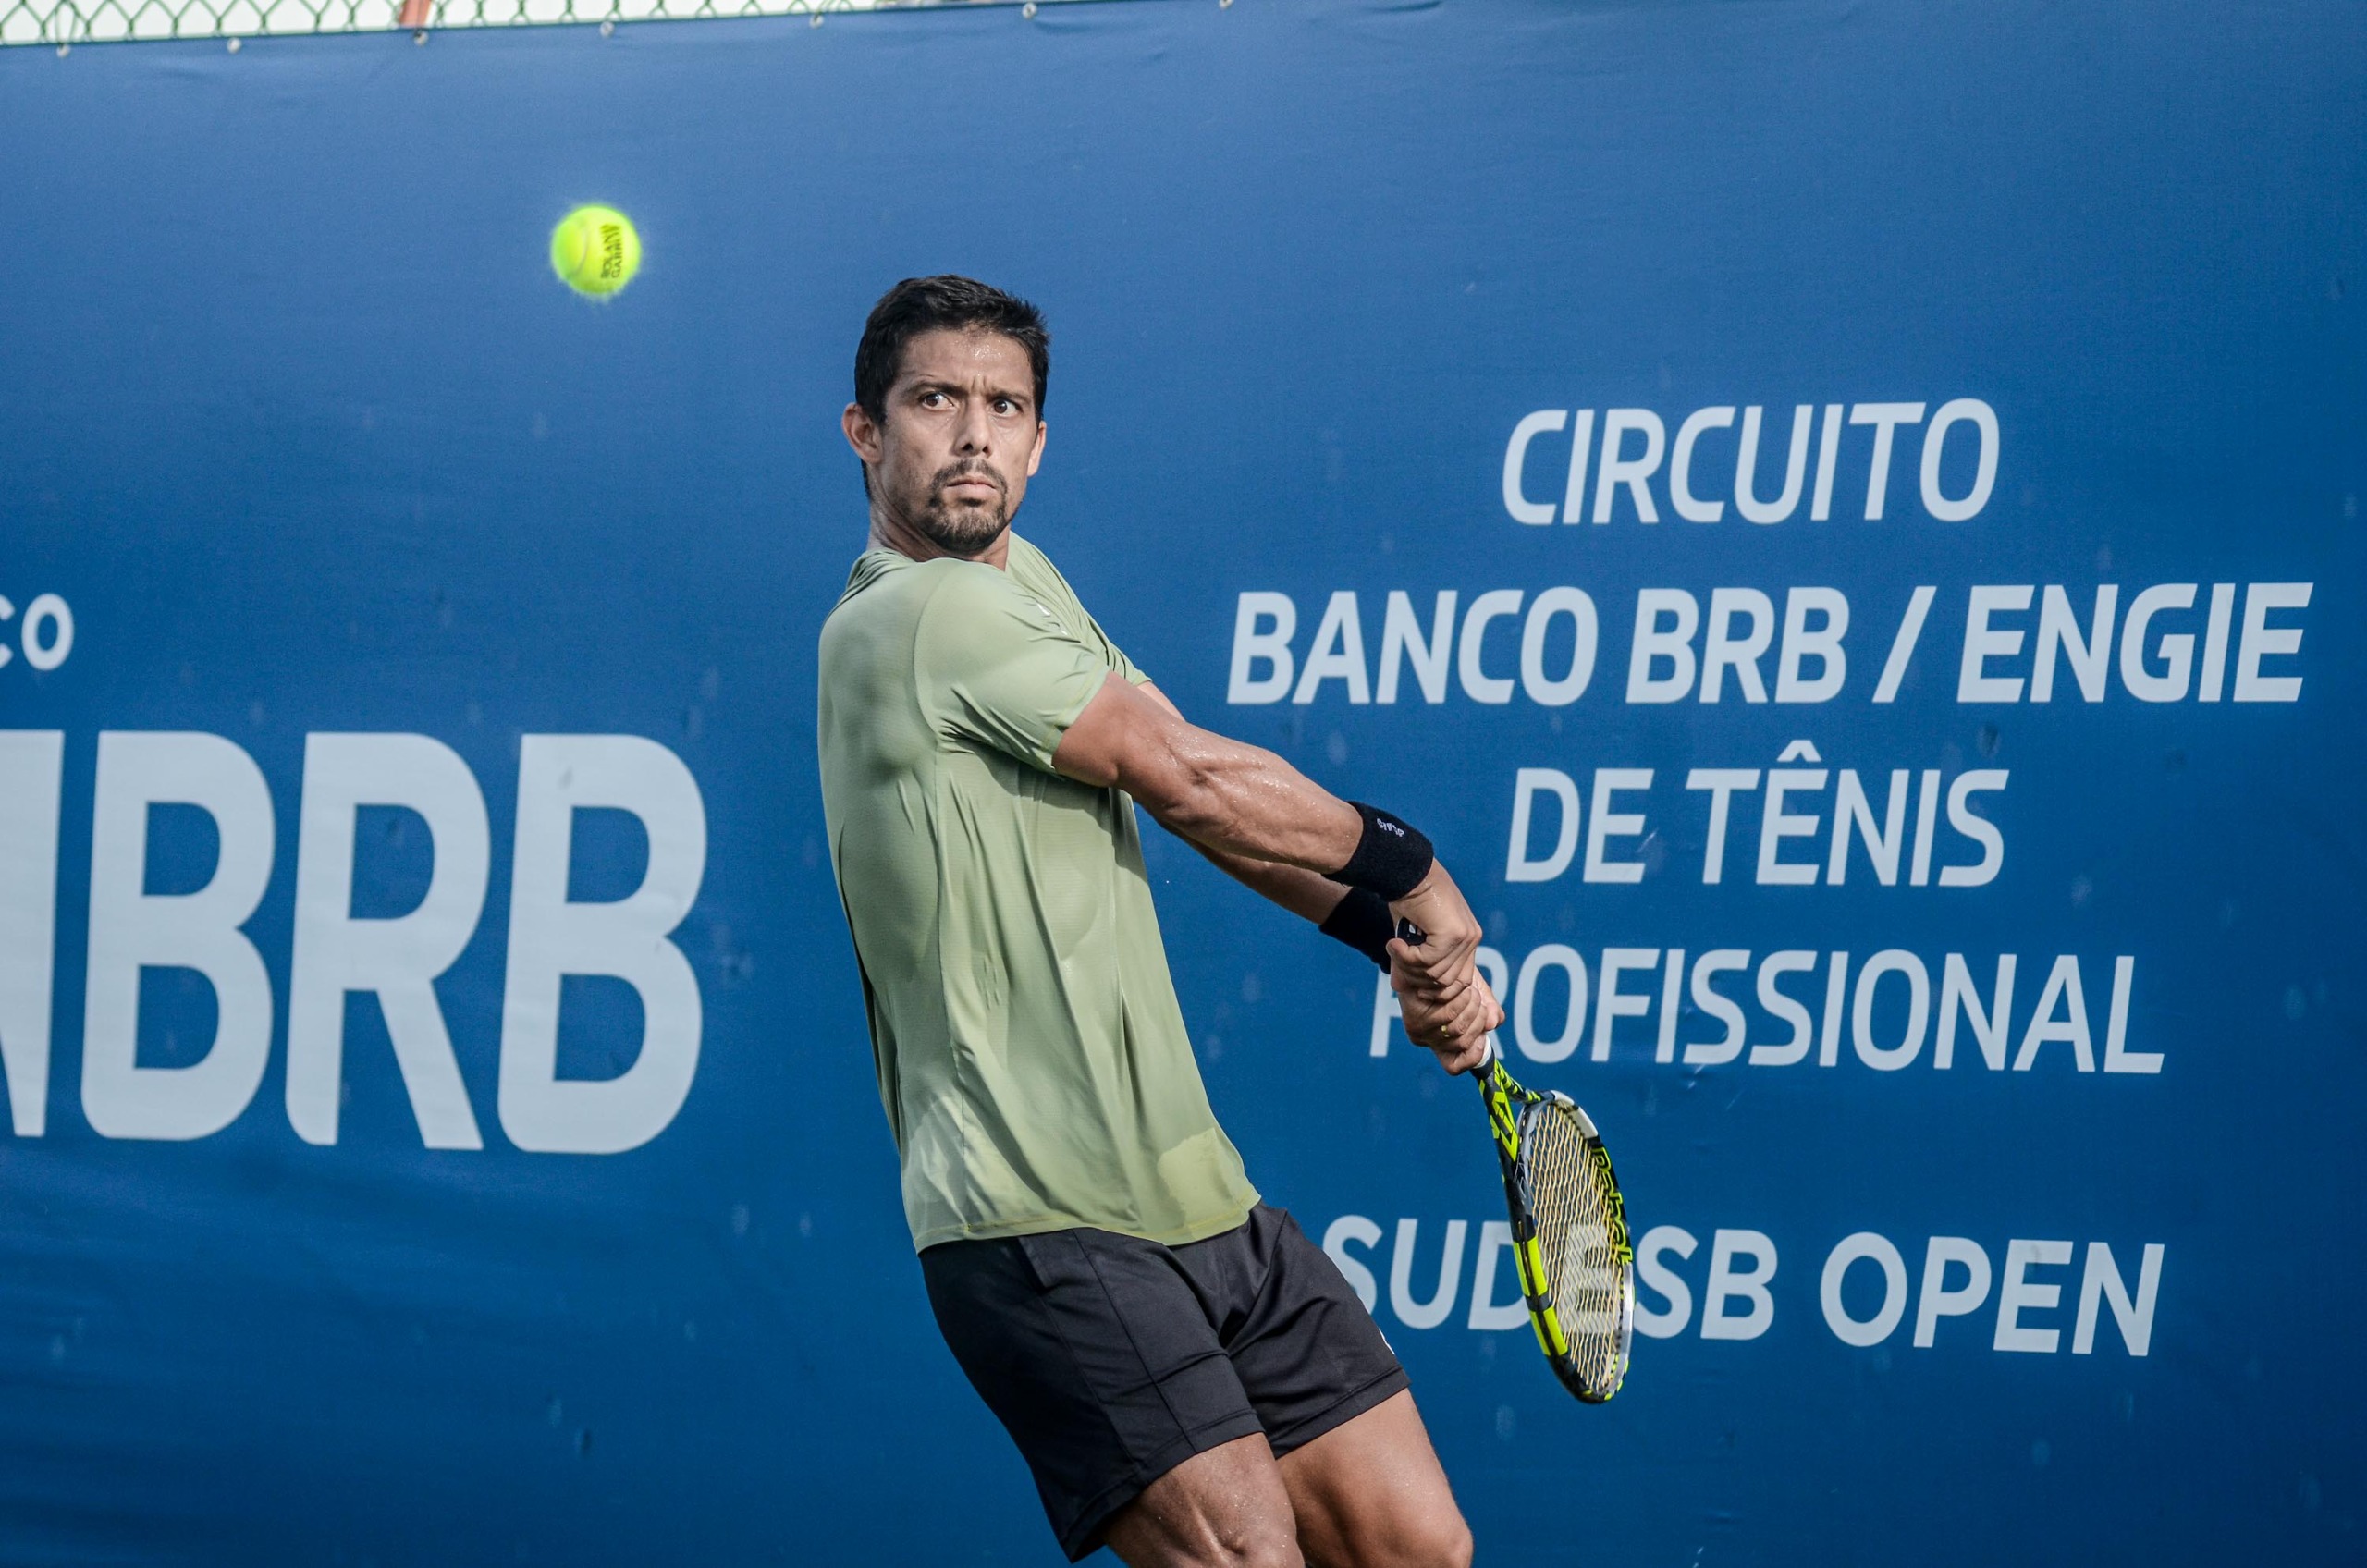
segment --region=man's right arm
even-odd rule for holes
[[[1191,725],[1163,702],[1111,674],[1064,733],[1051,758],[1055,770],[1090,785],[1123,788],[1162,826],[1199,845],[1229,854],[1332,875],[1348,865],[1365,834],[1364,819],[1357,808],[1333,796],[1273,753]],[[1500,1023],[1503,1013],[1475,968],[1479,925],[1442,864],[1434,864],[1421,882],[1392,903],[1392,912],[1427,933],[1420,949],[1392,943],[1392,967],[1414,1038],[1440,1054],[1451,1071],[1461,1071],[1482,1060],[1484,1035]]]

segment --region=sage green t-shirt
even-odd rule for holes
[[[830,851],[864,981],[880,1094],[901,1153],[904,1207],[915,1245],[1092,1226],[1176,1245],[1237,1227],[1258,1200],[1207,1100],[1164,958],[1130,796],[1056,775],[1050,759],[1064,732],[1112,672],[1142,681],[1042,552],[1013,534],[1006,571],[976,561],[916,561],[880,548],[863,554],[820,636],[819,755]]]

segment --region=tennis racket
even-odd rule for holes
[[[1518,1272],[1533,1329],[1549,1364],[1566,1389],[1583,1403],[1600,1403],[1618,1392],[1629,1366],[1634,1301],[1633,1254],[1622,1195],[1598,1131],[1583,1110],[1564,1094],[1531,1092],[1510,1075],[1491,1037],[1489,1057],[1471,1075],[1480,1087],[1503,1178]],[[1410,945],[1420,946],[1423,933],[1401,920],[1398,935]]]

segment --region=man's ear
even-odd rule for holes
[[[1046,445],[1048,427],[1046,423],[1039,420],[1027,466],[1027,476],[1032,479],[1037,472]]]
[[[866,465],[877,465],[884,455],[879,428],[859,403],[850,402],[842,411],[842,429],[849,443]]]

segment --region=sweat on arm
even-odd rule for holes
[[[1192,726],[1155,689],[1110,679],[1081,711],[1053,751],[1053,766],[1080,782],[1123,789],[1164,827],[1191,842],[1234,877],[1306,919],[1328,924],[1344,901],[1332,876],[1357,857],[1368,814],[1328,792],[1272,753]],[[1393,940],[1384,949],[1414,1039],[1436,1050],[1453,1072],[1484,1060],[1482,1040],[1503,1015],[1475,967],[1480,928],[1442,864],[1433,864],[1427,877],[1388,908],[1429,934],[1419,949]],[[1332,932],[1361,950],[1369,950],[1345,930]]]

